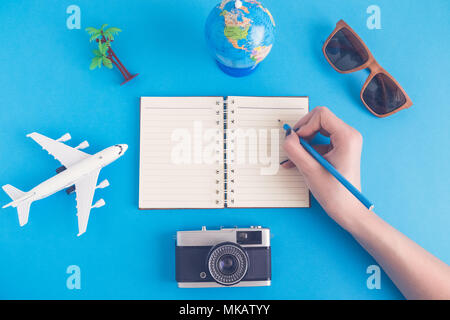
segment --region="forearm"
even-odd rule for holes
[[[446,264],[428,252],[384,221],[374,213],[364,208],[358,208],[359,212],[352,212],[353,222],[346,228],[353,236],[376,260],[407,299],[450,299],[450,267]]]

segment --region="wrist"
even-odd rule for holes
[[[355,198],[351,201],[345,203],[345,205],[339,207],[334,210],[326,210],[328,215],[340,225],[344,229],[355,237],[358,237],[359,233],[361,230],[361,226],[363,222],[368,216],[373,213],[369,210],[361,203]]]

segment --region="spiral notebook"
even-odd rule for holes
[[[278,164],[287,158],[281,147],[285,132],[280,128],[282,123],[294,124],[308,112],[308,97],[140,97],[140,142],[139,209],[213,208],[238,207],[310,207],[309,191],[300,173],[295,169],[285,169]]]

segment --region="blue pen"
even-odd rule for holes
[[[371,211],[374,207],[373,203],[370,201],[356,188],[335,169],[328,161],[324,158],[307,142],[302,138],[299,137],[299,142],[306,150],[312,156],[331,174],[345,187],[366,207]],[[283,129],[289,132],[291,129],[290,125],[284,123]]]

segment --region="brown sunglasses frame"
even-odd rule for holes
[[[412,106],[412,102],[411,100],[405,91],[395,79],[384,69],[381,66],[375,59],[370,51],[366,45],[354,30],[346,23],[341,19],[336,25],[336,27],[327,39],[322,48],[323,53],[328,62],[337,72],[342,73],[350,73],[358,71],[364,69],[369,69],[370,73],[362,88],[360,95],[361,100],[367,109],[374,115],[378,117],[386,117],[404,109],[406,109]],[[337,69],[334,65],[329,59],[326,53],[325,49],[330,41],[334,36],[337,32],[344,28],[350,31],[362,45],[366,51],[368,55],[368,59],[365,63],[358,67],[353,69],[344,71]],[[384,114],[378,114],[371,109],[365,102],[363,98],[363,94],[367,86],[376,74],[380,74],[378,73],[383,73],[391,79],[402,92],[404,94],[406,101],[403,105],[396,109],[388,113]]]

